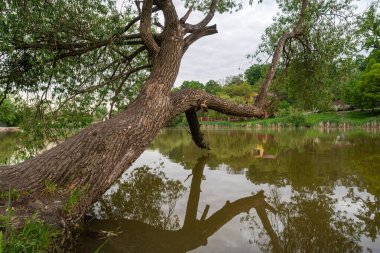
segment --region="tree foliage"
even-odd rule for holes
[[[246,70],[245,69],[244,76],[245,80],[251,85],[256,85],[265,75],[267,65],[263,64],[255,64],[251,66]]]
[[[222,90],[222,88],[220,84],[214,80],[209,80],[205,85],[205,89],[207,92],[212,94],[216,94]]]
[[[16,104],[10,100],[6,98],[0,106],[0,126],[4,125],[7,126],[15,126],[20,120],[20,113],[16,107]]]
[[[197,89],[204,89],[205,87],[201,82],[197,81],[184,81],[180,87],[182,89],[188,88]]]
[[[374,108],[380,104],[380,63],[375,63],[368,67],[368,69],[363,73],[359,79],[354,85],[352,93],[352,102],[357,106],[361,108]]]
[[[355,30],[354,5],[352,1],[336,1],[329,0],[325,1],[310,1],[306,10],[305,15],[302,33],[286,41],[279,69],[281,70],[277,76],[276,85],[282,85],[291,100],[297,104],[301,109],[326,109],[334,95],[334,84],[341,81],[335,79],[337,72],[343,72],[342,68],[346,68],[345,62],[356,54],[356,49],[357,41],[354,35]],[[272,55],[273,51],[276,47],[276,43],[284,31],[290,31],[296,20],[300,7],[300,1],[278,1],[281,10],[274,19],[274,23],[266,29],[258,49],[252,56],[260,62],[262,58]]]
[[[65,109],[80,111],[86,113],[92,113],[100,107],[108,106],[111,115],[112,111],[124,108],[129,101],[135,97],[146,74],[136,74],[136,70],[144,70],[147,66],[147,59],[139,41],[133,34],[137,32],[138,27],[133,24],[127,27],[137,12],[128,5],[118,9],[114,0],[54,1],[35,1],[3,1],[0,5],[1,16],[0,21],[0,94],[4,96],[11,94],[28,94],[22,98],[30,105],[34,105],[36,113],[40,114],[40,118],[44,118],[43,114],[49,114],[52,118]]]
[[[380,16],[377,11],[377,7],[380,3],[378,1],[374,1],[365,13],[358,18],[358,24],[359,28],[357,32],[358,36],[360,36],[362,39],[363,48],[367,50],[374,49],[379,49],[380,47]]]

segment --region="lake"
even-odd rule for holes
[[[339,130],[321,131],[313,129],[284,129],[280,131],[239,129],[205,130],[203,135],[210,145],[211,151],[201,150],[194,145],[188,132],[180,129],[163,129],[150,146],[133,165],[90,210],[84,232],[80,239],[80,252],[140,252],[244,253],[249,252],[380,252],[380,132],[373,130],[359,130],[343,131]],[[3,163],[16,160],[10,140],[15,140],[17,135],[0,135],[0,158]]]

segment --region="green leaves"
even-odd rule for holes
[[[380,104],[380,63],[379,50],[374,50],[366,60],[366,68],[363,72],[359,73],[357,78],[353,80],[348,88],[347,93],[348,100],[357,107],[362,108],[374,108]]]
[[[220,13],[231,12],[240,10],[243,6],[243,1],[241,0],[219,0],[217,6],[217,11]],[[201,12],[207,13],[211,4],[211,0],[185,0],[185,7],[195,6],[193,7],[199,11],[203,11]]]
[[[137,26],[132,26],[126,34],[124,30],[128,22],[136,16],[130,5],[118,8],[115,0],[92,0],[76,1],[72,0],[44,1],[19,1],[7,0],[0,3],[0,99],[5,95],[20,95],[31,118],[24,118],[31,121],[39,120],[38,131],[46,131],[46,127],[51,126],[56,129],[80,127],[86,126],[95,117],[99,120],[115,111],[124,109],[127,104],[136,97],[138,91],[148,72],[128,73],[132,68],[148,64],[144,50],[139,51],[133,58],[128,57],[142,47],[137,43],[130,43],[124,38],[130,33],[137,33]],[[104,108],[112,108],[112,112],[107,112]],[[80,120],[76,124],[73,120]]]
[[[182,89],[188,88],[197,89],[204,89],[204,85],[201,83],[197,81],[184,81],[182,85],[179,87]]]
[[[6,98],[0,106],[0,126],[14,126],[19,123],[19,122],[21,119],[21,115],[17,108],[16,109],[16,104],[12,101]]]
[[[379,3],[376,4],[376,0],[368,9],[364,14],[359,16],[358,19],[358,24],[359,28],[357,32],[358,35],[362,38],[362,42],[363,48],[367,50],[375,48],[379,49],[380,47],[380,17],[376,9]]]

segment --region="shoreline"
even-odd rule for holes
[[[380,122],[375,121],[362,124],[339,123],[329,122],[320,122],[314,125],[298,125],[287,123],[273,123],[265,124],[245,122],[234,122],[217,121],[210,123],[200,122],[201,128],[209,129],[210,128],[240,128],[263,129],[284,129],[299,128],[310,129],[308,128],[315,129],[372,129],[380,129]]]
[[[20,132],[22,131],[20,127],[0,127],[0,133],[5,133],[16,132]]]

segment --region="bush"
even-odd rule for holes
[[[279,101],[277,105],[277,117],[286,117],[290,115],[295,109],[286,101]]]
[[[284,118],[286,123],[290,124],[296,127],[303,126],[307,126],[306,119],[303,113],[300,111],[291,106],[289,106],[283,105],[283,108],[280,109],[278,115],[278,117],[282,117]]]
[[[17,109],[16,105],[12,102],[10,100],[6,99],[6,101],[5,99],[0,107],[0,127],[1,125],[10,126],[14,126],[18,124],[20,120],[20,116]]]
[[[297,112],[290,115],[286,118],[286,122],[297,127],[303,126],[307,126],[305,117],[301,112]]]

